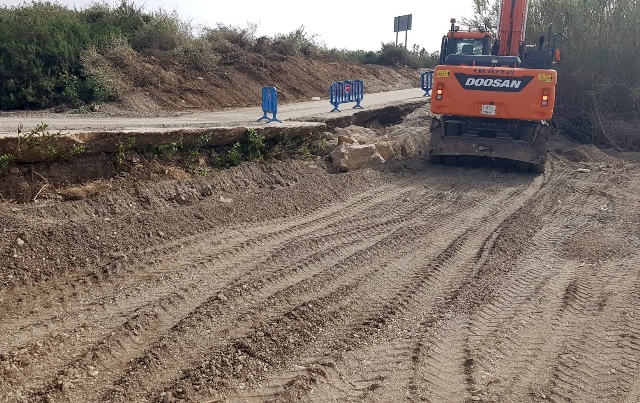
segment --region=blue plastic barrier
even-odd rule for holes
[[[276,118],[277,113],[278,95],[277,91],[275,87],[263,87],[262,92],[262,108],[264,115],[257,121],[261,121],[267,119],[267,123],[275,121],[281,123],[283,122]],[[268,118],[267,113],[272,113],[272,118]]]
[[[433,71],[428,71],[421,74],[421,89],[425,91],[424,97],[425,96],[430,95],[433,85]]]
[[[365,109],[360,104],[364,96],[364,84],[362,80],[351,80],[347,81],[335,82],[331,84],[329,89],[330,95],[330,103],[335,107],[331,112],[337,111],[340,112],[338,106],[342,103],[356,102],[356,104],[353,108]]]

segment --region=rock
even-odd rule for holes
[[[581,173],[590,173],[590,169],[584,168],[580,168],[576,170],[576,172]]]
[[[367,139],[376,138],[377,136],[376,132],[372,129],[354,125],[351,125],[345,128],[336,128],[335,131],[338,135],[354,138],[363,138]]]
[[[165,236],[165,233],[163,231],[159,231],[157,232],[158,236],[163,237]]]
[[[410,133],[412,134],[405,135],[398,138],[398,142],[400,145],[401,154],[402,158],[412,158],[416,157],[420,155],[426,155],[428,150],[428,142],[426,136],[421,135],[416,133]]]
[[[23,239],[19,238],[17,238],[16,242],[18,246],[22,246],[26,243],[25,242]]]
[[[63,392],[66,392],[75,387],[76,386],[72,383],[68,381],[63,381],[61,385],[61,388]]]
[[[139,164],[140,162],[141,161],[139,156],[136,152],[132,151],[127,151],[125,154],[125,160],[134,164]]]
[[[88,372],[89,376],[93,377],[97,377],[99,373],[99,371],[97,370],[92,370]]]
[[[385,161],[378,152],[375,145],[371,144],[362,145],[358,144],[347,144],[343,143],[332,151],[330,155],[333,167],[343,172],[352,171],[365,167],[369,167],[381,164]]]
[[[319,101],[322,99],[319,97],[312,97],[312,101]]]
[[[226,296],[222,293],[218,293],[216,297],[219,300],[223,302],[226,302],[228,300]]]
[[[374,144],[378,152],[385,161],[398,158],[400,157],[400,152],[396,153],[396,147],[394,142],[390,141],[383,142],[375,143]]]
[[[14,167],[10,168],[9,172],[12,174],[16,175],[20,173],[20,171],[17,167]]]
[[[175,401],[171,392],[166,392],[162,398],[162,403],[172,403]]]
[[[213,190],[212,190],[211,186],[205,186],[201,191],[201,196],[204,197],[208,197],[212,195],[213,194]]]
[[[233,199],[229,198],[225,198],[225,197],[221,195],[219,200],[224,203],[232,203],[233,201]]]
[[[338,137],[338,145],[345,143],[349,144],[353,144],[358,142],[354,139],[350,137],[342,135],[341,135],[339,136]]]

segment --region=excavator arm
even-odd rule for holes
[[[500,10],[497,41],[498,47],[497,55],[502,56],[517,56],[522,54],[522,47],[524,43],[528,11],[528,0],[502,0],[500,6]]]

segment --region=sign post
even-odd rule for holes
[[[405,49],[407,49],[408,35],[408,30],[411,30],[412,22],[412,14],[408,14],[410,15],[398,16],[394,18],[394,31],[396,34],[396,47],[398,44],[398,33],[405,31]]]

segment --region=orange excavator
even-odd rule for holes
[[[560,60],[560,53],[553,39],[546,41],[542,35],[536,45],[524,45],[528,4],[528,0],[501,0],[500,17],[496,38],[484,28],[463,30],[455,24],[455,19],[451,19],[451,30],[443,37],[439,65],[435,68],[431,106],[432,112],[438,115],[432,119],[429,152],[432,162],[456,164],[459,157],[468,156],[486,157],[514,161],[517,169],[544,173],[550,131],[547,121],[552,118],[555,101],[557,74],[554,68],[555,63]]]

